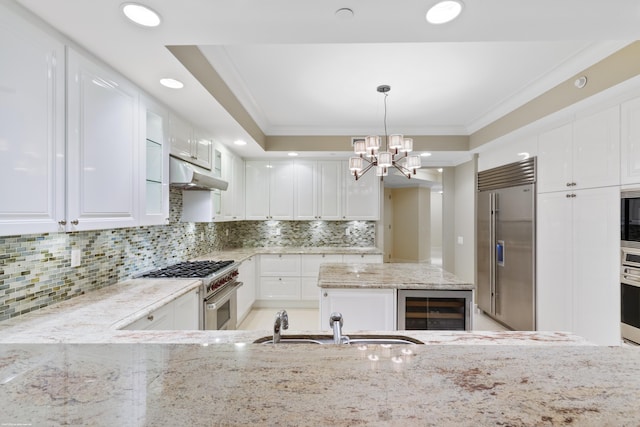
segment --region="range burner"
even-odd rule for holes
[[[163,268],[145,274],[141,277],[156,278],[204,278],[211,275],[220,270],[234,263],[233,259],[225,261],[205,261],[183,262]]]

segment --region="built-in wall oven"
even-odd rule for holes
[[[621,330],[622,338],[629,341],[640,344],[640,249],[627,247],[622,247],[621,284]]]
[[[631,247],[640,248],[640,190],[635,190],[631,191],[621,191],[621,226],[620,231],[622,247]]]

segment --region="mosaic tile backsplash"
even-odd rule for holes
[[[54,233],[0,237],[0,320],[18,316],[75,296],[122,281],[149,270],[165,266],[217,250],[245,247],[285,247],[289,246],[312,247],[369,247],[375,245],[375,221],[244,221],[217,223],[179,223],[182,202],[181,191],[172,189],[170,196],[170,221],[167,225],[66,233]],[[81,249],[82,261],[80,266],[71,268],[70,255],[72,249]]]

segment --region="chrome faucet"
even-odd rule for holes
[[[333,312],[330,316],[330,325],[333,329],[333,336],[335,344],[342,344],[342,333],[343,319],[342,314],[337,312]]]
[[[281,330],[287,330],[289,325],[288,322],[288,315],[285,309],[277,312],[274,324],[273,339],[273,344],[280,342],[281,336]]]

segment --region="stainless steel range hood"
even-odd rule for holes
[[[170,157],[170,185],[176,188],[180,188],[184,190],[227,190],[228,186],[228,182],[215,177],[203,169],[174,157]]]

